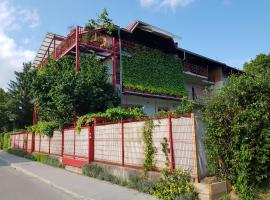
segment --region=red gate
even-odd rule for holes
[[[92,162],[94,158],[94,131],[93,127],[89,126],[85,126],[87,127],[82,127],[80,131],[76,131],[75,128],[72,128],[64,129],[63,140],[63,154],[62,161],[64,165],[68,165],[76,167],[81,167],[85,164],[89,162]]]

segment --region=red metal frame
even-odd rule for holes
[[[125,156],[124,145],[124,123],[122,119],[121,121],[121,127],[122,141],[122,166],[126,165],[125,164],[125,159],[124,161]]]
[[[168,118],[169,130],[169,138],[170,154],[170,169],[172,172],[175,168],[174,154],[173,143],[172,128],[172,119],[171,121],[172,117],[171,114],[168,114]]]

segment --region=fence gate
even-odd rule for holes
[[[63,156],[62,161],[64,165],[68,165],[76,167],[81,167],[86,163],[93,161],[94,154],[93,149],[94,140],[93,133],[93,127],[87,126],[88,127],[83,127],[80,132],[76,131],[75,128],[72,128],[64,129],[63,140]]]

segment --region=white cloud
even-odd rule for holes
[[[19,34],[22,29],[33,28],[37,27],[39,24],[39,16],[37,10],[28,10],[23,8],[17,7],[9,1],[5,0],[0,0],[0,25],[1,23],[0,30],[0,87],[6,89],[10,80],[14,78],[14,71],[20,71],[22,68],[22,63],[30,61],[34,59],[35,52],[26,48],[19,46],[15,39],[10,36],[11,30],[14,36],[14,33]]]
[[[140,0],[140,3],[142,7],[148,7],[165,8],[169,8],[174,11],[178,6],[183,7],[187,6],[188,5],[194,1],[195,0]]]

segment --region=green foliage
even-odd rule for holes
[[[20,157],[24,157],[26,154],[23,150],[10,148],[6,150],[6,152]]]
[[[80,130],[81,126],[84,125],[92,125],[94,116],[95,117],[100,117],[105,118],[111,120],[116,120],[135,119],[140,119],[145,117],[145,115],[142,109],[138,108],[130,108],[126,109],[118,107],[116,108],[110,108],[108,109],[104,112],[94,113],[85,115],[78,118],[77,123],[77,129]]]
[[[217,200],[230,200],[230,196],[226,194],[227,195],[224,195]]]
[[[255,199],[255,191],[259,184],[268,179],[270,174],[270,82],[270,55],[260,55],[249,63],[245,64],[244,68],[247,72],[237,77],[231,77],[229,81],[221,90],[214,93],[208,100],[203,115],[207,126],[206,130],[205,141],[208,157],[208,163],[210,171],[221,178],[231,180],[237,191],[242,199]]]
[[[193,112],[194,108],[194,105],[192,101],[188,100],[188,98],[187,97],[183,97],[181,100],[181,102],[180,104],[177,108],[173,113],[175,115],[180,115]]]
[[[36,76],[36,71],[34,66],[30,63],[23,63],[23,68],[22,72],[16,72],[15,70],[15,80],[10,82],[8,90],[8,93],[10,97],[8,101],[7,102],[9,115],[9,119],[13,119],[14,121],[14,127],[12,128],[18,128],[22,129],[31,124],[32,124],[33,108],[33,98],[31,94],[32,89],[32,83]]]
[[[58,167],[58,168],[62,167],[62,165],[58,158],[52,156],[46,155],[48,154],[37,153],[33,153],[32,156],[28,157],[29,158],[32,160],[43,163],[44,164],[50,165],[51,166]]]
[[[84,26],[89,28],[96,29],[101,28],[106,30],[107,33],[111,35],[113,31],[117,29],[117,26],[113,23],[112,19],[109,18],[109,15],[105,7],[101,13],[102,14],[99,14],[97,19],[89,19],[86,25]]]
[[[10,98],[10,95],[2,89],[0,87],[0,132],[4,132],[10,130],[11,130],[11,128],[9,122],[9,118],[10,114],[8,106],[8,102]]]
[[[146,179],[135,176],[131,176],[128,180],[112,175],[106,171],[102,168],[95,164],[87,164],[83,166],[82,170],[84,175],[102,180],[108,181],[114,184],[117,184],[122,186],[126,186],[130,188],[135,189],[142,192],[146,193],[150,193],[150,190],[153,188],[154,184],[153,182],[149,181]]]
[[[170,150],[168,142],[168,140],[165,136],[163,139],[163,142],[161,143],[162,147],[162,152],[163,152],[166,159],[166,163],[165,164],[168,169],[170,163],[169,156]]]
[[[36,134],[46,135],[51,137],[52,135],[53,137],[53,133],[55,129],[60,129],[60,131],[62,127],[59,127],[59,123],[53,121],[49,122],[44,121],[40,121],[35,125],[29,126],[27,129],[28,131],[33,133]]]
[[[133,52],[131,57],[123,57],[123,83],[125,88],[153,93],[168,95],[179,96],[185,96],[186,92],[184,87],[183,74],[182,68],[180,62],[174,56],[167,54],[163,53],[159,50],[147,50],[138,48]]]
[[[162,171],[162,176],[155,185],[151,192],[151,194],[152,194],[158,198],[164,200],[194,200],[198,199],[198,194],[197,194],[193,185],[191,182],[191,178],[188,172],[183,171],[179,169],[175,169],[172,173],[167,169],[166,169]]]
[[[40,121],[55,121],[62,127],[73,120],[75,113],[78,115],[83,115],[87,113],[99,112],[111,107],[118,105],[119,101],[117,96],[113,89],[112,85],[108,81],[108,69],[106,65],[100,61],[96,59],[95,55],[90,55],[88,56],[80,57],[80,67],[79,72],[76,76],[74,68],[75,64],[75,59],[70,56],[66,56],[56,62],[51,59],[48,64],[42,67],[33,83],[33,95],[35,98],[35,102],[38,109]]]
[[[0,134],[0,149],[6,150],[10,148],[11,146],[11,137],[9,133],[4,133]]]
[[[152,137],[152,132],[154,127],[154,123],[152,119],[147,119],[145,122],[145,124],[143,129],[143,133],[144,151],[144,159],[143,163],[144,175],[149,171],[154,169],[155,167],[154,155],[156,152],[156,150],[153,144]]]
[[[166,115],[171,114],[173,116],[180,115],[193,112],[194,110],[194,105],[193,101],[189,100],[188,99],[187,97],[183,97],[181,100],[181,102],[179,106],[177,107],[175,111],[160,111],[155,114],[156,117],[158,118],[168,116]]]

